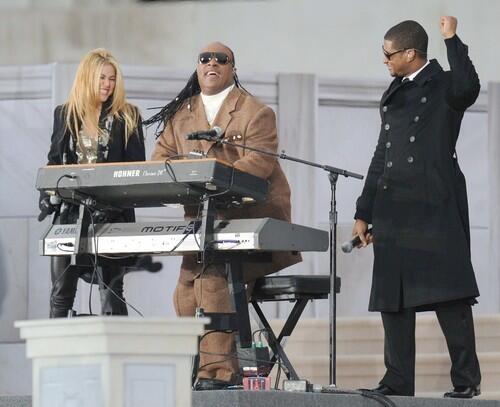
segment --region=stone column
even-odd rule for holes
[[[497,286],[496,292],[500,292],[500,207],[500,83],[488,82],[488,157],[489,191],[489,220],[490,218],[489,231],[490,272]],[[500,307],[497,294],[497,301],[496,312],[500,311]]]
[[[21,321],[16,322],[22,338],[26,340],[27,357],[33,359],[33,407],[50,407],[64,405],[91,405],[97,407],[136,407],[153,406],[162,407],[191,406],[191,357],[197,353],[198,336],[202,334],[207,319],[183,318],[172,319],[158,318],[145,319],[122,317],[80,317],[82,318]]]
[[[280,149],[285,150],[285,154],[311,161],[315,161],[318,106],[317,79],[315,74],[279,74],[278,79],[278,134],[280,142]],[[280,163],[284,169],[291,187],[292,217],[292,222],[316,228],[317,219],[315,214],[316,178],[320,176],[322,170],[291,161],[282,160]],[[303,262],[289,270],[285,270],[282,274],[316,274],[316,253],[303,253]],[[305,315],[314,316],[314,302],[306,310]],[[322,270],[322,274],[327,274],[329,270]]]

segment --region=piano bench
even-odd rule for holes
[[[286,375],[289,380],[300,380],[287,356],[283,348],[284,340],[291,335],[308,301],[318,299],[327,299],[330,292],[330,275],[285,275],[283,276],[268,276],[256,280],[250,301],[257,315],[256,319],[259,325],[260,329],[267,332],[268,344],[273,352],[271,363],[275,363],[279,359]],[[285,301],[295,302],[295,304],[278,336],[276,337],[258,302]],[[337,277],[335,287],[337,294],[340,290],[340,277]]]

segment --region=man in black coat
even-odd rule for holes
[[[468,56],[468,49],[456,35],[457,18],[441,16],[440,27],[447,49],[450,71],[444,71],[436,60],[427,60],[427,35],[422,26],[414,21],[405,21],[391,28],[385,35],[383,48],[384,62],[394,79],[382,97],[380,105],[381,127],[378,143],[369,168],[362,194],[357,201],[353,235],[359,236],[364,247],[374,242],[374,266],[369,311],[381,311],[385,334],[384,358],[387,371],[376,391],[383,394],[414,395],[415,361],[415,311],[434,310],[446,339],[452,363],[451,378],[454,389],[444,397],[469,398],[480,394],[480,370],[475,348],[475,338],[471,306],[479,294],[470,257],[470,237],[465,179],[458,165],[455,147],[464,111],[476,101],[480,88],[478,76]],[[370,223],[374,232],[367,231]]]

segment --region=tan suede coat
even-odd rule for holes
[[[187,134],[217,126],[224,130],[224,138],[233,143],[267,150],[276,153],[278,146],[276,119],[273,110],[254,97],[235,87],[231,90],[222,105],[211,127],[207,121],[203,104],[200,94],[185,103],[172,119],[168,122],[164,131],[158,140],[152,155],[152,160],[161,160],[171,156],[187,154],[197,149],[208,153],[208,157],[214,157],[233,164],[236,168],[269,181],[268,195],[265,202],[243,208],[220,211],[217,216],[222,219],[271,217],[291,222],[290,187],[277,159],[275,158],[228,145],[215,145],[210,141],[184,140]],[[273,264],[261,264],[245,265],[245,276],[248,281],[274,272],[301,261],[300,255],[285,252],[273,254]],[[188,264],[192,262],[185,260],[182,267],[192,269]]]

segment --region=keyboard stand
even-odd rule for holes
[[[243,267],[243,263],[250,262],[270,262],[272,259],[272,254],[263,252],[257,253],[241,253],[211,252],[210,259],[211,263],[224,264],[228,279],[228,287],[234,312],[226,313],[204,313],[205,316],[210,318],[210,323],[205,326],[206,331],[217,330],[237,331],[237,348],[248,349],[252,347],[253,340],[252,336],[246,288],[244,280]],[[199,363],[199,357],[196,357],[193,366],[193,385],[195,381]],[[240,370],[245,364],[244,360],[240,365]]]
[[[79,216],[77,221],[76,234],[74,248],[74,252],[71,256],[71,265],[75,266],[80,263],[79,259],[85,251],[84,242],[88,242],[88,236],[89,228],[91,223],[91,214],[84,204],[79,204]]]

